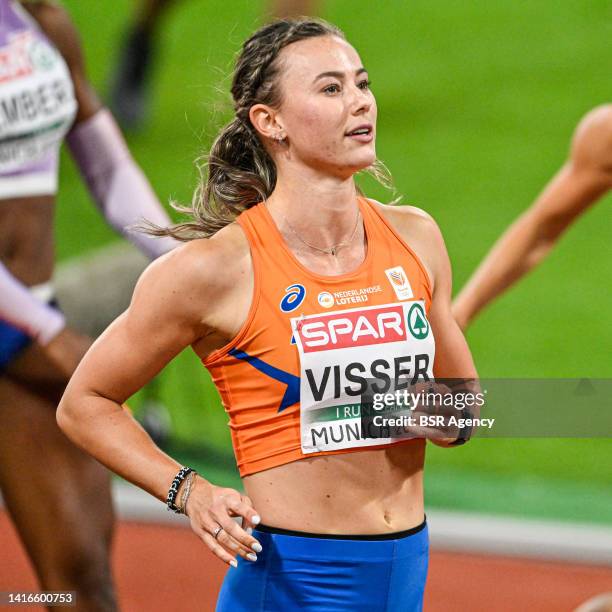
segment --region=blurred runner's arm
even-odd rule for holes
[[[213,240],[192,242],[164,256],[147,268],[137,284],[130,307],[95,342],[82,360],[67,387],[58,409],[57,418],[61,429],[77,444],[113,471],[164,501],[171,483],[181,466],[156,446],[148,435],[123,406],[125,401],[148,382],[185,347],[204,343],[209,332],[208,318],[218,316],[214,306],[221,297],[219,287],[225,280],[214,271],[226,266],[227,254]],[[217,487],[199,476],[190,496],[187,510],[193,529],[219,558],[230,563],[238,551],[245,558],[256,541],[237,525],[231,516],[243,516],[243,527],[256,524],[255,513],[247,497],[232,489]],[[225,541],[211,537],[218,524],[226,531]]]
[[[107,109],[102,109],[89,119],[76,125],[67,137],[67,143],[86,183],[100,210],[109,224],[151,258],[161,255],[175,247],[179,243],[170,237],[154,237],[136,230],[130,231],[130,227],[145,220],[162,227],[170,226],[172,222],[160,204],[144,174],[133,159],[111,114]]]
[[[14,277],[0,261],[0,294],[2,298],[0,302],[0,318],[13,326],[18,328],[42,345],[46,345],[64,329],[66,322],[61,312],[42,302],[32,295],[26,286]]]
[[[461,327],[465,328],[478,313],[483,308],[541,262],[550,251],[561,235],[578,216],[594,203],[612,187],[612,104],[595,109],[585,116],[575,131],[569,159],[547,186],[532,206],[516,220],[494,246],[454,301],[453,314]]]
[[[58,372],[67,379],[71,376],[90,343],[89,339],[67,328],[65,318],[61,311],[38,299],[0,262],[0,319],[20,330],[38,344],[46,357],[50,360],[54,372]],[[30,364],[26,362],[19,367],[15,362],[7,366],[7,370],[14,374],[20,374],[23,369],[31,380],[36,377]]]
[[[142,171],[134,160],[114,119],[108,110],[104,108],[86,78],[81,46],[76,30],[65,10],[58,6],[48,6],[40,15],[40,24],[64,57],[70,71],[78,104],[78,113],[74,124],[67,137],[67,143],[93,198],[108,223],[150,257],[156,257],[174,248],[178,243],[170,237],[158,238],[130,230],[131,226],[145,219],[162,227],[169,226],[171,222]]]

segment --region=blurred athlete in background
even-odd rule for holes
[[[473,319],[486,305],[504,292],[543,260],[567,228],[585,211],[612,188],[612,105],[604,105],[589,112],[580,122],[573,137],[569,158],[531,207],[516,220],[497,242],[454,301],[453,313],[460,326],[465,329]]]
[[[68,328],[55,302],[51,278],[53,273],[55,197],[57,193],[59,149],[64,137],[91,193],[106,221],[153,258],[174,247],[173,239],[156,240],[138,233],[126,233],[126,228],[144,218],[165,224],[170,222],[140,169],[136,165],[109,111],[103,108],[86,79],[78,35],[65,10],[55,3],[0,0],[0,450],[0,485],[6,505],[32,561],[43,590],[77,590],[77,609],[91,611],[116,609],[108,557],[113,521],[108,472],[69,442],[56,426],[55,409],[68,380],[91,341]],[[104,292],[104,287],[83,287],[88,291]]]
[[[170,5],[176,4],[177,0],[141,0],[137,4],[136,15],[125,35],[116,71],[112,78],[110,97],[110,107],[124,129],[138,129],[146,119],[149,94],[149,85],[157,51],[157,31],[166,12]],[[268,7],[268,16],[275,18],[282,18],[316,14],[320,0],[271,0]],[[204,10],[206,4],[200,0]]]

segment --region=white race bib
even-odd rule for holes
[[[303,454],[391,443],[395,438],[376,438],[362,437],[361,424],[361,396],[370,386],[367,381],[375,381],[375,391],[383,393],[405,387],[424,378],[433,379],[433,367],[435,344],[430,325],[426,317],[423,300],[350,309],[299,317],[291,320],[293,335],[299,352],[301,373],[300,396],[301,446]]]
[[[30,31],[25,31],[12,37],[8,44],[0,48],[0,173],[18,171],[26,164],[35,163],[50,152],[56,150],[70,128],[77,110],[77,103],[70,73],[61,54],[44,39]]]

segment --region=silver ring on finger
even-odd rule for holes
[[[219,525],[218,525],[213,532],[213,534],[212,534],[215,540],[217,539],[219,534],[223,529],[223,527]]]

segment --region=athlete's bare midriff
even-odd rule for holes
[[[52,277],[54,262],[54,237],[53,230],[54,196],[31,197],[0,200],[0,260],[17,279],[27,286],[37,285],[47,281]]]
[[[387,448],[307,458],[244,477],[243,482],[246,492],[265,525],[306,532],[347,534],[379,534],[405,530],[420,524],[424,517],[423,484],[423,468],[425,456],[425,440],[420,439]]]

